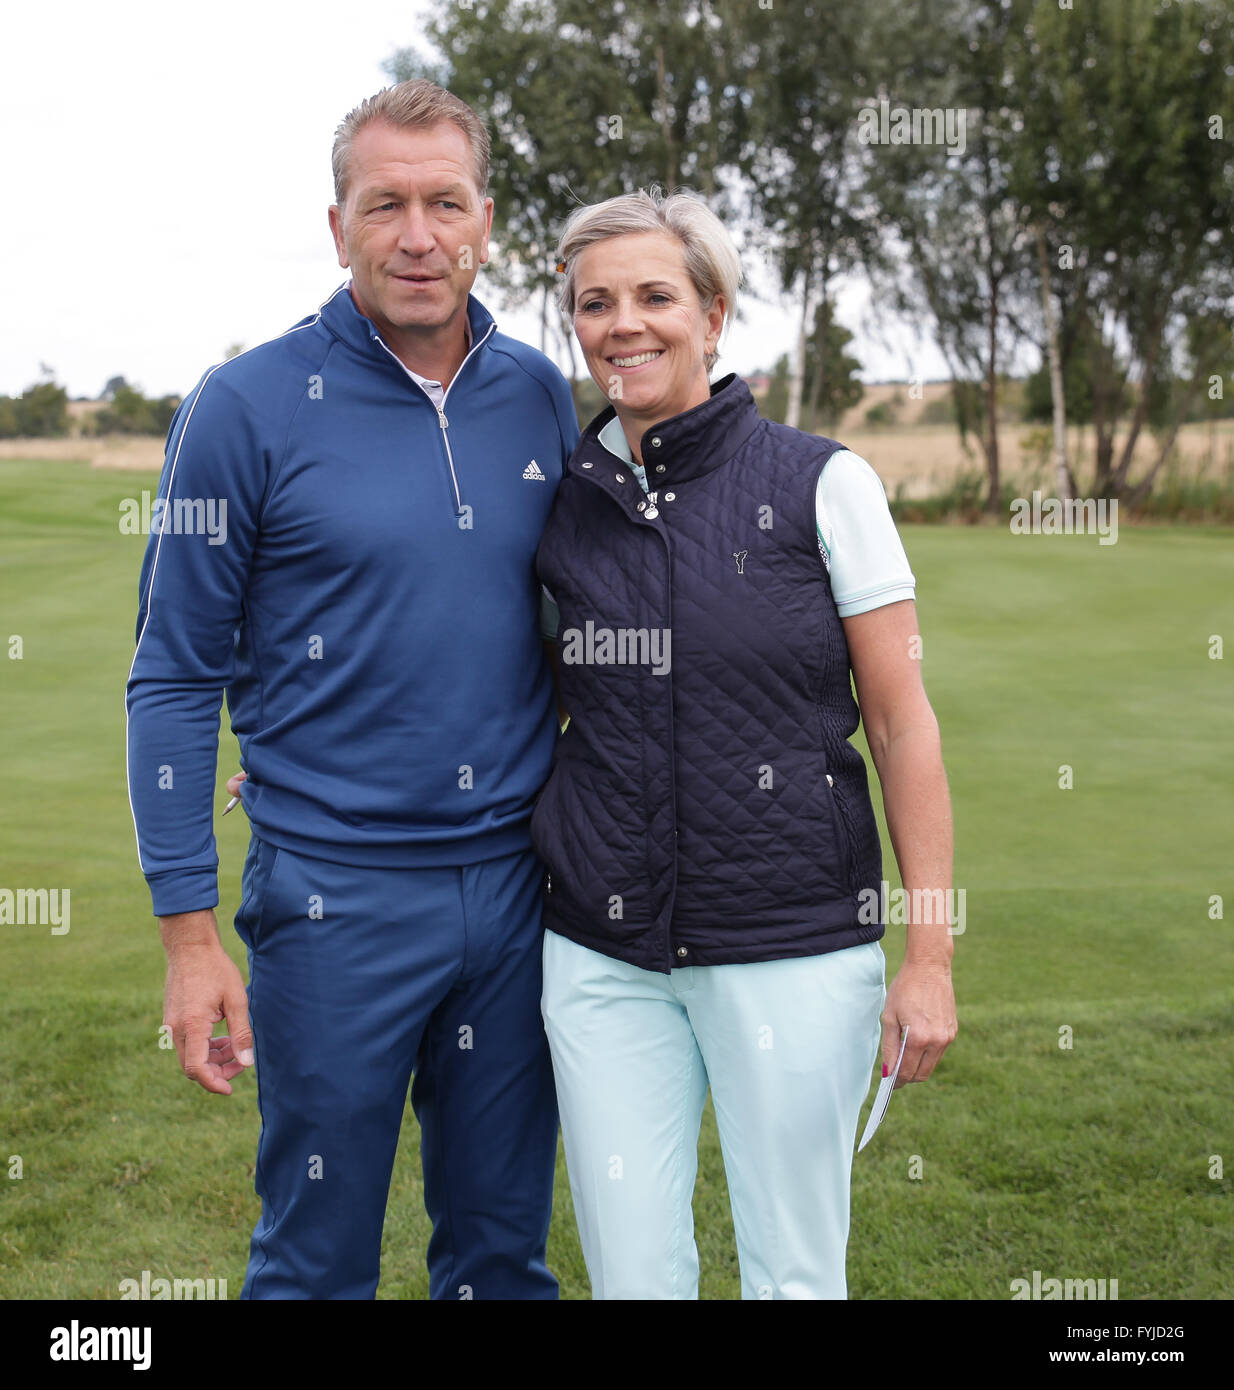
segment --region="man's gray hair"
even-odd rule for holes
[[[472,155],[475,178],[481,198],[487,195],[490,164],[490,139],[484,124],[470,106],[443,88],[426,79],[417,78],[387,88],[363,101],[346,116],[337,128],[332,154],[335,201],[342,208],[347,194],[352,141],[360,129],[377,120],[402,128],[428,128],[448,120],[459,128],[468,140]]]
[[[574,210],[563,227],[557,254],[558,265],[563,267],[557,287],[558,301],[563,313],[572,319],[575,309],[577,253],[597,242],[620,235],[662,231],[674,235],[683,247],[685,267],[706,312],[720,295],[726,306],[725,330],[731,321],[742,276],[739,254],[725,226],[700,197],[686,189],[665,195],[656,185]],[[719,356],[715,351],[706,355],[705,366],[709,372]]]

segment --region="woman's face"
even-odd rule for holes
[[[711,394],[703,358],[716,347],[723,322],[724,304],[720,296],[706,313],[685,267],[682,244],[668,232],[622,234],[590,245],[577,255],[574,328],[591,376],[620,413],[657,423],[707,400]]]

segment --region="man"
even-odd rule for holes
[[[529,811],[548,770],[556,731],[552,679],[542,652],[533,553],[578,429],[566,380],[543,355],[504,336],[469,290],[489,253],[488,136],[472,109],[429,82],[389,88],[351,111],[336,135],[330,229],[351,280],[290,331],[208,371],[174,417],[161,485],[164,525],[151,534],[142,574],[137,648],[128,684],[130,790],[140,854],[168,958],[165,1011],[186,1076],[220,1095],[255,1056],[262,1125],[254,1182],[262,1200],[242,1298],[373,1298],[385,1208],[407,1086],[421,1126],[431,1298],[556,1298],[558,1285],[545,1264],[558,1121],[540,1012],[540,868],[529,847]],[[242,797],[253,829],[236,926],[249,951],[251,1032],[242,980],[216,933],[217,859],[212,826],[219,707],[224,688],[247,775]],[[226,523],[208,536],[188,525],[198,507]],[[224,1016],[229,1035],[209,1037]]]

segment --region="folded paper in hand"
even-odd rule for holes
[[[909,1030],[906,1026],[903,1034],[900,1052],[893,1070],[888,1076],[882,1078],[861,1139],[858,1148],[858,1153],[865,1147],[879,1126],[887,1110],[904,1055]]]

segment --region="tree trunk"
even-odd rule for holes
[[[994,274],[991,261],[990,292],[988,319],[987,416],[987,439],[986,450],[988,481],[987,512],[996,516],[1000,508],[1000,480],[997,409],[997,330],[999,298],[998,293],[998,281]]]
[[[1055,468],[1055,486],[1059,499],[1069,499],[1072,494],[1067,452],[1065,391],[1056,318],[1054,314],[1047,242],[1043,226],[1039,223],[1036,229],[1042,284],[1042,293],[1052,398]]]
[[[1176,442],[1179,431],[1199,392],[1205,377],[1205,363],[1197,363],[1192,381],[1177,408],[1176,414],[1168,434],[1159,449],[1157,457],[1147,474],[1131,492],[1128,498],[1129,505],[1138,505],[1149,493],[1158,473],[1166,461]]]
[[[811,430],[815,430],[824,422],[820,419],[825,381],[825,360],[826,340],[829,328],[829,308],[827,294],[828,283],[825,276],[821,288],[821,302],[816,318],[817,329],[815,334],[816,366],[804,404],[803,417]]]
[[[1113,435],[1117,420],[1121,384],[1117,379],[1117,372],[1111,370],[1112,354],[1107,352],[1104,329],[1102,324],[1098,332],[1098,341],[1091,357],[1095,468],[1092,492],[1097,497],[1106,497],[1113,453]]]
[[[1128,437],[1125,442],[1119,462],[1112,475],[1112,494],[1117,495],[1125,489],[1135,447],[1147,416],[1149,396],[1161,344],[1161,333],[1159,329],[1154,336],[1144,360],[1144,369],[1137,401],[1129,427]]]
[[[805,272],[803,278],[801,313],[796,349],[790,365],[785,424],[793,428],[800,428],[801,412],[807,341],[807,327],[810,317],[810,274]]]
[[[658,120],[665,145],[665,158],[666,192],[670,192],[676,187],[678,170],[677,149],[668,112],[669,104],[668,97],[666,63],[663,42],[658,42],[656,46],[657,90],[659,110]]]

